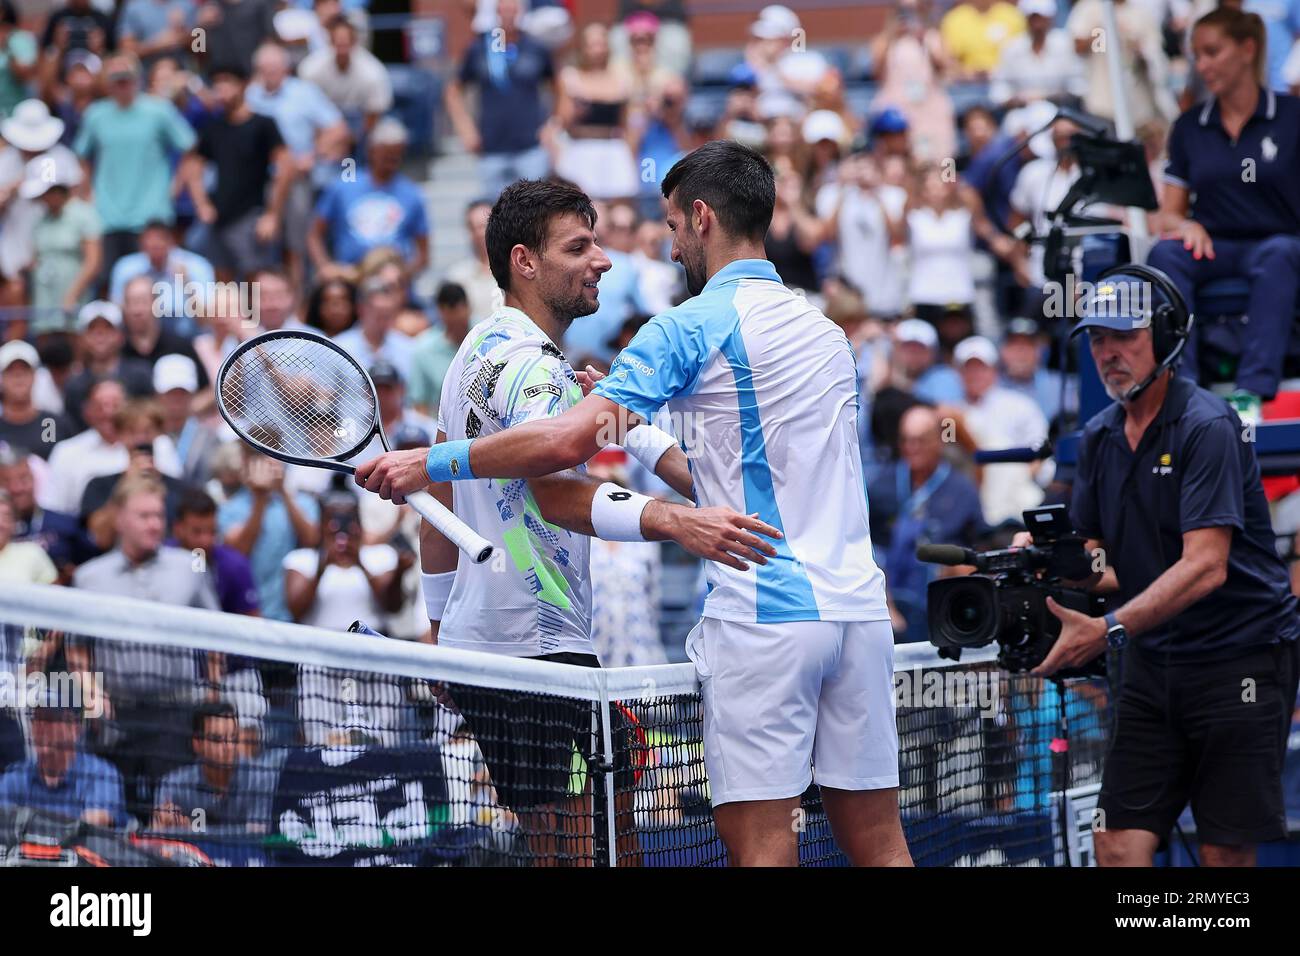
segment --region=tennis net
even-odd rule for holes
[[[610,669],[513,659],[50,587],[10,586],[0,598],[0,862],[212,863],[236,866],[340,865],[521,866],[704,866],[725,864],[725,852],[712,821],[698,681],[692,664]],[[986,649],[958,663],[938,659],[932,648],[904,645],[895,654],[901,809],[911,853],[920,865],[1052,865],[1064,859],[1054,835],[1061,791],[1099,781],[1110,710],[1104,683],[1070,684],[1063,705],[1053,684],[997,670]],[[814,784],[791,817],[805,865],[844,865]],[[1059,744],[1062,708],[1069,727],[1070,748]]]

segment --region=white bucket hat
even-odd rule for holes
[[[0,124],[0,134],[6,142],[25,152],[40,153],[52,148],[63,134],[65,125],[62,120],[51,115],[45,103],[38,99],[28,99],[17,104],[8,118]]]

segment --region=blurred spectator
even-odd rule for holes
[[[72,425],[64,416],[38,407],[33,400],[33,388],[40,361],[37,350],[25,341],[13,340],[0,347],[0,442],[35,453],[43,459],[48,459],[55,442],[73,435]]]
[[[732,139],[761,151],[768,146],[764,117],[759,110],[758,79],[756,71],[745,61],[733,66],[728,78],[728,91],[722,115],[716,123],[717,138]],[[683,91],[688,97],[690,91],[683,77]],[[691,141],[688,137],[682,141],[684,151]],[[689,137],[690,130],[683,127],[683,135]],[[655,195],[660,196],[657,180],[655,186]],[[660,180],[667,170],[660,170],[659,175]],[[685,102],[681,115],[685,117]]]
[[[259,45],[276,37],[273,20],[275,5],[274,0],[202,0],[194,23],[206,31],[206,54],[204,58],[204,71],[209,76],[213,76],[220,71],[234,69],[246,76],[251,72],[253,56]]]
[[[647,102],[647,111],[636,131],[638,168],[643,172],[640,178],[639,213],[645,219],[662,219],[663,201],[659,184],[672,166],[689,149],[691,141],[685,118],[689,89],[686,79],[675,75],[668,75]],[[753,115],[750,125],[757,130],[757,136],[761,137],[762,127]]]
[[[282,621],[292,620],[285,601],[282,563],[290,551],[300,547],[313,548],[319,543],[318,506],[314,498],[304,493],[286,493],[284,489],[284,465],[261,455],[245,445],[241,447],[243,457],[243,483],[218,509],[218,527],[223,541],[251,559],[263,616]]]
[[[668,663],[659,627],[661,563],[661,545],[650,542],[615,542],[593,537],[591,541],[591,639],[602,667],[616,667]],[[626,470],[628,454],[620,448],[606,447],[587,464],[588,474],[600,480],[631,487]]]
[[[256,616],[260,614],[257,588],[253,578],[252,567],[246,555],[219,541],[217,534],[217,505],[209,495],[197,488],[188,488],[181,497],[173,524],[173,540],[167,542],[193,554],[201,554],[213,579],[213,586],[223,612]]]
[[[87,482],[79,504],[78,512],[93,541],[102,552],[108,550],[113,544],[117,513],[113,499],[114,491],[123,480],[144,480],[162,485],[165,491],[165,517],[168,523],[173,519],[185,487],[177,476],[179,469],[170,474],[161,474],[155,462],[155,445],[162,435],[163,418],[157,401],[148,399],[129,402],[116,417],[114,422],[118,442],[128,453],[126,466],[118,471],[93,477]],[[166,446],[174,456],[174,447],[168,438]]]
[[[34,228],[44,211],[38,200],[22,197],[20,190],[26,180],[30,162],[38,159],[50,161],[48,167],[60,180],[78,185],[82,179],[82,171],[73,152],[58,142],[64,131],[64,123],[49,114],[48,107],[38,99],[20,102],[8,117],[0,123],[0,135],[7,145],[0,152],[0,234],[5,238],[0,244],[0,271],[6,283],[5,295],[9,305],[25,304],[23,274],[32,264]]]
[[[947,52],[954,60],[957,70],[957,78],[967,80],[985,80],[1000,62],[1005,45],[1013,38],[1023,33],[1026,28],[1025,19],[1015,5],[1004,0],[965,0],[951,8],[943,17],[940,24],[941,35]]]
[[[172,440],[182,465],[181,478],[186,485],[201,485],[210,478],[209,458],[220,442],[217,431],[192,412],[199,389],[198,366],[192,358],[179,354],[169,354],[159,358],[153,369],[153,385],[162,417],[162,432]]]
[[[202,127],[194,152],[189,155],[180,175],[186,180],[199,219],[208,226],[208,256],[222,281],[244,280],[278,258],[276,244],[290,187],[298,171],[273,119],[253,112],[243,95],[249,76],[236,65],[213,70],[211,78],[213,98],[222,112]],[[215,168],[216,189],[210,198],[204,184],[203,159]]]
[[[542,86],[553,82],[556,74],[548,49],[519,30],[520,0],[498,0],[499,28],[487,27],[475,37],[444,93],[447,115],[466,150],[479,156],[478,167],[485,194],[492,200],[515,179],[543,179],[549,171],[550,160],[538,137],[548,114],[542,98]],[[478,121],[471,116],[465,94],[466,87],[474,86],[478,94]]]
[[[1010,200],[1009,228],[1014,230],[1023,222],[1030,222],[1035,235],[1046,236],[1053,214],[1081,173],[1070,145],[1070,137],[1080,129],[1068,120],[1059,120],[1052,126],[1051,133],[1054,155],[1036,159],[1024,165],[1017,176]],[[1022,247],[1012,254],[1011,260],[1018,282],[1032,290],[1042,291],[1047,278],[1044,272],[1043,243],[1031,243],[1027,250]]]
[[[556,173],[579,186],[593,199],[633,198],[639,193],[639,181],[634,159],[628,144],[628,108],[631,91],[627,76],[611,66],[607,29],[601,23],[590,23],[580,32],[574,64],[564,67],[559,74],[555,120],[563,134],[557,146]]]
[[[170,56],[182,59],[188,55],[192,42],[191,30],[196,10],[194,0],[127,0],[121,9],[117,32],[118,49],[137,55],[146,69],[161,56]]]
[[[96,826],[117,826],[124,823],[124,812],[122,782],[117,770],[107,762],[85,751],[82,745],[84,727],[80,711],[52,698],[31,710],[30,738],[33,757],[11,767],[0,779],[0,806],[28,808]]]
[[[60,171],[58,164],[46,157],[29,161],[26,178],[19,188],[19,196],[38,201],[45,207],[32,232],[33,254],[31,304],[36,311],[29,325],[29,332],[38,335],[48,332],[69,330],[79,309],[89,301],[93,287],[101,271],[101,225],[93,204],[70,193],[70,188],[80,182],[80,175],[71,180],[66,171]]]
[[[79,515],[84,493],[92,479],[104,475],[115,475],[126,471],[131,462],[131,448],[123,440],[123,424],[137,425],[140,415],[148,415],[139,399],[129,410],[120,383],[105,379],[96,382],[89,391],[83,408],[88,428],[76,436],[59,441],[50,456],[50,469],[53,486],[47,499],[56,510]],[[159,472],[173,478],[180,474],[180,464],[170,439],[158,434],[151,442],[153,460]]]
[[[294,285],[285,271],[277,267],[265,267],[252,274],[251,278],[257,289],[257,319],[259,331],[272,331],[284,329],[302,330],[308,327],[298,316],[297,297]]]
[[[1300,146],[1294,132],[1300,125],[1300,101],[1261,88],[1265,46],[1263,25],[1257,16],[1221,7],[1197,21],[1192,33],[1196,67],[1213,96],[1179,116],[1170,134],[1159,219],[1164,238],[1151,249],[1147,263],[1166,272],[1187,302],[1194,304],[1196,286],[1209,280],[1230,277],[1249,278],[1248,329],[1241,339],[1241,353],[1230,401],[1244,421],[1259,421],[1261,403],[1277,395],[1300,290],[1300,192],[1294,170],[1300,167]],[[1198,376],[1196,330],[1182,356],[1183,373]]]
[[[900,638],[907,641],[926,640],[926,587],[937,575],[937,566],[922,563],[914,556],[917,546],[929,543],[956,544],[972,548],[985,528],[979,494],[973,483],[945,459],[944,423],[933,406],[916,405],[904,412],[899,421],[900,461],[880,473],[868,488],[873,546],[882,557],[892,603],[907,624]]]
[[[196,132],[216,113],[216,107],[211,101],[208,89],[198,75],[182,67],[174,57],[164,56],[155,61],[148,73],[146,89],[148,93],[171,104]],[[187,197],[183,194],[177,198],[178,216],[183,209],[186,214],[180,218],[188,219],[193,211],[186,205]]]
[[[18,583],[55,584],[59,574],[51,559],[38,543],[29,541],[14,541],[16,524],[14,508],[7,492],[0,488],[0,581]]]
[[[910,260],[908,298],[916,310],[918,316],[937,323],[937,315],[952,305],[971,306],[975,297],[973,258],[978,209],[977,200],[947,169],[936,164],[928,164],[917,170],[914,188],[904,215]]]
[[[647,16],[655,18],[655,57],[660,66],[670,73],[685,75],[690,70],[692,43],[690,30],[687,24],[688,16],[684,0],[620,0],[616,22],[611,31],[611,46],[618,57],[625,58],[632,52],[634,32],[638,29],[644,30]]]
[[[125,336],[122,352],[123,360],[134,360],[147,369],[151,380],[155,363],[164,355],[183,355],[196,364],[199,389],[205,389],[211,384],[208,374],[199,364],[197,355],[191,342],[174,332],[164,329],[156,308],[158,301],[148,276],[141,275],[127,281],[124,287],[121,311]]]
[[[1239,6],[1246,12],[1257,14],[1263,21],[1266,33],[1264,46],[1267,54],[1263,84],[1276,92],[1287,93],[1290,85],[1286,68],[1288,57],[1300,63],[1300,54],[1295,53],[1300,42],[1300,3],[1295,0],[1246,0]]]
[[[936,404],[958,402],[962,395],[961,378],[952,367],[938,362],[938,334],[930,323],[917,319],[909,319],[898,323],[894,330],[894,347],[891,363],[893,385],[913,393],[920,400]]]
[[[75,429],[80,430],[88,425],[83,415],[83,405],[95,383],[104,379],[113,379],[131,398],[152,395],[152,374],[147,362],[124,354],[125,339],[121,309],[111,302],[94,301],[81,308],[78,316],[80,367],[63,384],[64,412],[71,420]]]
[[[17,16],[9,0],[0,3],[0,119],[8,117],[16,105],[25,98],[27,85],[35,76],[40,51],[33,33],[18,28]]]
[[[1000,349],[1001,369],[1000,384],[1007,389],[1021,393],[1035,402],[1049,423],[1054,421],[1062,410],[1061,399],[1062,376],[1059,372],[1042,367],[1045,341],[1036,321],[1028,318],[1016,318],[1009,321]],[[1073,407],[1078,402],[1071,400],[1069,404]],[[1071,388],[1069,398],[1075,394]]]
[[[607,365],[614,356],[607,342],[631,315],[648,312],[640,287],[640,273],[631,255],[635,248],[636,211],[630,203],[613,203],[607,207],[597,203],[598,218],[596,227],[600,243],[611,264],[609,270],[599,278],[599,304],[596,312],[572,322],[564,335],[563,349],[576,369],[593,359]]]
[[[1017,108],[1039,99],[1070,97],[1082,97],[1087,91],[1082,62],[1076,52],[1074,44],[1066,30],[1055,27],[1058,0],[1019,0],[1019,9],[1026,18],[1028,31],[1009,40],[1003,48],[1001,60],[993,71],[989,95],[992,103],[1005,108]]]
[[[639,274],[639,285],[647,313],[656,314],[666,311],[685,297],[684,272],[680,267],[668,260],[669,238],[668,229],[662,220],[657,217],[652,219],[643,219],[636,227],[632,260]]]
[[[849,155],[841,164],[837,182],[825,185],[817,192],[815,211],[826,224],[826,236],[833,241],[836,255],[835,268],[864,298],[871,314],[880,318],[894,318],[903,312],[905,251],[902,244],[902,220],[907,202],[907,190],[882,182],[878,162],[866,152]]]
[[[75,566],[85,561],[95,553],[76,516],[42,508],[35,498],[36,487],[29,453],[24,449],[11,447],[0,450],[0,489],[7,493],[14,520],[12,540],[36,543],[47,555],[58,570],[60,583],[70,583]]]
[[[258,51],[255,58],[255,80],[246,91],[247,102],[255,112],[273,118],[291,155],[296,174],[285,206],[284,235],[286,247],[292,259],[290,265],[296,284],[302,286],[307,258],[306,238],[311,221],[316,191],[328,185],[348,150],[351,135],[341,112],[316,85],[292,75],[288,51],[278,44],[266,43]]]
[[[979,450],[1038,446],[1048,437],[1048,426],[1042,411],[1032,400],[998,384],[998,350],[987,338],[973,336],[960,343],[954,352],[954,361],[961,375],[964,395],[953,417],[959,417]],[[990,524],[996,525],[1008,519],[1019,520],[1022,512],[1041,503],[1044,493],[1034,477],[1042,470],[1042,461],[1031,464],[1000,464],[983,466],[980,495],[985,516]],[[940,407],[940,414],[954,414],[951,410]]]
[[[804,198],[804,182],[800,174],[787,163],[779,163],[774,167],[776,174],[776,199],[770,227],[765,238],[765,251],[784,283],[789,287],[816,293],[819,287],[813,256],[823,240],[825,226],[809,207]],[[601,281],[602,286],[610,278],[606,275]]]
[[[631,15],[622,25],[626,33],[629,49],[627,56],[619,55],[615,50],[613,57],[614,68],[624,74],[629,92],[629,108],[631,120],[634,125],[638,124],[650,110],[652,101],[656,98],[664,83],[676,75],[659,63],[656,52],[656,40],[659,28],[659,20],[653,13],[640,12]],[[613,51],[612,31],[610,41]]]
[[[437,416],[442,388],[447,371],[469,328],[470,309],[465,290],[458,284],[447,282],[439,286],[435,300],[441,322],[422,334],[412,346],[409,397],[415,408],[426,415]]]
[[[872,102],[872,113],[880,113],[892,107],[900,111],[906,118],[911,130],[916,159],[938,161],[955,155],[956,141],[953,105],[944,85],[949,67],[940,33],[932,24],[929,0],[902,0],[880,34],[873,39],[871,46],[875,77],[881,88]]]
[[[185,739],[174,731],[177,726],[187,726],[197,700],[221,683],[223,655],[126,642],[78,640],[66,646],[69,669],[86,675],[102,674],[102,691],[112,715],[112,733],[102,726],[98,752],[115,763],[125,782],[128,810],[143,821],[151,810],[153,788],[164,773],[187,761]],[[215,610],[220,609],[207,574],[196,574],[190,553],[163,545],[166,526],[163,487],[156,482],[139,478],[120,483],[113,493],[117,543],[114,550],[77,568],[73,586],[91,591],[175,605]]]
[[[1163,46],[1163,35],[1159,24],[1154,21],[1145,6],[1134,0],[1114,0],[1114,12],[1119,32],[1118,45],[1130,117],[1135,128],[1157,119],[1172,121],[1177,113],[1177,106],[1169,87],[1169,65]],[[1079,0],[1071,10],[1066,28],[1074,41],[1076,51],[1083,58],[1087,74],[1087,90],[1083,103],[1088,112],[1110,120],[1114,119],[1113,93],[1108,72],[1109,43],[1115,43],[1114,38],[1106,38],[1102,0]]]
[[[808,96],[829,67],[822,55],[805,50],[806,33],[797,15],[788,7],[776,3],[762,8],[750,28],[750,40],[745,49],[745,62],[756,72],[759,92],[768,93],[783,91],[796,97]]]
[[[486,227],[493,203],[482,199],[475,199],[470,202],[465,211],[465,224],[472,254],[449,265],[444,274],[445,281],[455,283],[463,288],[469,300],[471,326],[488,318],[502,305],[503,298],[489,267],[486,243]]]
[[[306,324],[332,338],[352,327],[356,317],[356,288],[348,281],[340,277],[322,280],[314,287],[307,308]]]
[[[283,560],[287,608],[295,621],[303,624],[343,631],[359,617],[381,632],[386,627],[386,616],[399,610],[402,602],[401,576],[414,558],[408,551],[402,557],[406,566],[400,566],[398,553],[389,545],[362,546],[362,531],[356,495],[344,491],[327,493],[321,503],[321,544],[319,549],[303,548],[290,552]]]
[[[103,63],[100,57],[87,51],[76,51],[69,55],[61,78],[56,74],[47,82],[42,83],[41,99],[52,107],[53,111],[64,123],[64,129],[59,142],[70,148],[75,141],[85,111],[100,95],[100,81]]]
[[[241,343],[257,333],[258,328],[237,291],[229,289],[219,290],[205,303],[202,318],[202,331],[195,336],[192,345],[204,374],[209,382],[217,375],[221,362]]]
[[[423,271],[428,261],[428,225],[422,192],[400,170],[408,136],[399,120],[386,118],[375,127],[368,140],[369,167],[332,184],[323,194],[317,204],[306,247],[320,276],[327,278],[340,274],[346,265],[357,264],[372,249],[387,246],[395,247],[405,259],[407,273],[413,277]]]
[[[170,102],[139,92],[140,68],[134,57],[114,54],[104,64],[110,98],[97,101],[86,110],[74,147],[85,165],[87,178],[93,178],[95,203],[103,229],[103,257],[105,270],[110,270],[118,259],[137,250],[140,232],[149,221],[173,222],[171,155],[187,152],[195,143],[195,134]]]
[[[849,127],[838,113],[830,110],[817,110],[811,112],[805,117],[801,127],[802,136],[808,147],[809,162],[803,177],[808,187],[815,190],[828,183],[836,180],[839,161],[845,149],[850,145],[851,135]]]
[[[359,45],[356,28],[346,17],[338,16],[327,25],[331,48],[309,54],[299,65],[298,75],[304,80],[317,86],[337,107],[347,122],[356,143],[365,141],[381,117],[393,107],[393,92],[386,68],[370,51]]]
[[[194,710],[190,743],[196,762],[168,773],[159,783],[150,825],[152,830],[193,830],[198,820],[202,822],[202,831],[231,836],[241,833],[264,833],[269,830],[273,789],[250,761],[241,754],[243,736],[236,708],[227,702],[208,702]],[[179,735],[179,727],[172,730]]]
[[[41,49],[54,52],[57,62],[61,64],[71,51],[86,50],[102,56],[111,44],[113,29],[109,16],[93,7],[90,0],[66,0],[66,5],[49,15],[41,42]]]
[[[398,269],[394,267],[363,282],[358,297],[358,321],[349,329],[336,336],[335,341],[367,367],[382,359],[394,365],[405,379],[409,375],[411,339],[392,328],[402,302],[402,286]]]
[[[120,257],[112,269],[109,290],[110,300],[123,302],[127,282],[139,276],[147,276],[158,299],[156,304],[161,310],[161,315],[167,317],[170,331],[181,337],[192,339],[198,329],[197,323],[187,307],[187,284],[193,283],[189,288],[210,288],[215,281],[215,272],[208,260],[196,253],[177,246],[171,229],[161,220],[147,222],[140,235],[139,251]]]
[[[976,106],[967,110],[962,118],[962,129],[966,142],[969,159],[961,176],[980,197],[987,214],[1005,225],[1010,211],[1010,198],[1022,161],[1019,151],[997,169],[997,180],[991,186],[989,181],[994,172],[994,164],[1009,151],[1015,142],[1012,137],[1001,131],[997,119],[988,107]]]

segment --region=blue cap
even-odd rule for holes
[[[732,88],[741,87],[756,87],[758,83],[758,77],[756,71],[746,62],[742,61],[734,65],[728,73],[728,83]]]
[[[1131,276],[1117,276],[1099,281],[1081,300],[1078,307],[1079,321],[1071,331],[1071,336],[1089,328],[1101,328],[1124,332],[1150,327],[1153,306],[1152,302],[1153,290],[1151,284],[1139,278]]]
[[[906,132],[909,126],[906,116],[898,109],[894,107],[888,107],[874,117],[870,125],[870,131],[872,135],[893,134]]]

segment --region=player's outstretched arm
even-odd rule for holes
[[[529,479],[529,487],[545,521],[574,532],[614,540],[674,541],[694,555],[747,571],[749,562],[767,564],[767,557],[776,555],[776,549],[758,535],[779,539],[782,532],[753,516],[740,514],[727,507],[694,508],[654,499],[572,472]]]
[[[382,497],[400,503],[409,494],[424,487],[432,481],[459,480],[474,478],[534,478],[572,468],[587,461],[606,444],[621,442],[635,417],[624,408],[598,395],[590,395],[559,416],[518,424],[495,434],[473,440],[471,455],[469,441],[444,442],[429,448],[386,453],[356,468],[356,482]]]

